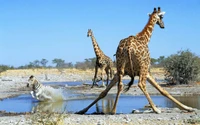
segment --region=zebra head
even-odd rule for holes
[[[40,84],[36,78],[32,75],[31,75],[28,80],[27,87],[31,86],[34,91],[37,87],[37,86],[41,85]]]

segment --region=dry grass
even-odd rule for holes
[[[37,125],[64,125],[64,118],[68,116],[64,114],[51,113],[47,113],[39,112],[37,113],[36,113],[30,116],[29,119],[31,119],[32,123],[30,124]]]
[[[164,69],[162,68],[152,68],[150,69],[152,73],[164,73]]]
[[[28,76],[33,75],[48,74],[53,74],[58,75],[64,73],[68,73],[68,74],[72,73],[77,74],[88,74],[93,73],[93,70],[86,70],[70,69],[61,69],[63,70],[59,69],[15,69],[13,70],[8,70],[1,73],[0,74],[2,76]]]
[[[35,75],[48,74],[59,75],[63,73],[68,74],[74,74],[85,75],[89,75],[94,74],[94,68],[93,70],[89,69],[85,70],[73,69],[75,68],[71,69],[59,69],[53,68],[55,69],[20,69],[8,70],[1,73],[0,72],[0,76],[18,76],[27,77],[31,75]],[[164,72],[163,68],[152,68],[151,71],[153,73],[164,73]],[[115,72],[116,72],[116,68],[113,68]]]

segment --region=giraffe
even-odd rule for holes
[[[103,53],[103,52],[100,48],[95,38],[91,29],[88,29],[87,36],[87,37],[91,37],[92,42],[94,50],[96,57],[95,72],[95,73],[92,86],[91,88],[93,88],[94,84],[96,84],[96,79],[98,71],[99,67],[100,68],[102,72],[101,73],[101,77],[103,86],[105,86],[104,83],[104,72],[106,72],[107,77],[107,81],[106,86],[108,85],[109,77],[112,78],[112,74],[113,70],[112,72],[113,63],[111,59]]]
[[[148,22],[142,31],[137,34],[135,35],[137,36],[130,36],[126,38],[121,40],[118,46],[116,54],[117,68],[117,72],[114,76],[110,83],[103,92],[101,92],[99,96],[87,107],[76,113],[81,114],[83,114],[92,106],[101,99],[105,97],[111,88],[118,82],[118,85],[116,98],[113,107],[111,111],[111,115],[116,113],[116,106],[121,92],[123,88],[122,79],[123,76],[127,75],[131,77],[131,82],[130,80],[129,85],[130,87],[133,83],[134,79],[135,76],[139,76],[138,86],[142,91],[146,97],[150,105],[155,113],[161,113],[160,109],[159,109],[155,106],[146,89],[146,80],[157,89],[160,93],[168,98],[178,105],[182,108],[188,111],[194,111],[194,109],[183,104],[170,95],[168,92],[158,85],[154,79],[150,74],[149,70],[150,62],[150,56],[148,46],[148,44],[150,40],[154,26],[157,24],[163,29],[164,28],[164,24],[162,20],[165,13],[166,12],[161,12],[161,10],[159,6],[157,11],[156,7],[150,15],[149,13],[149,18]]]

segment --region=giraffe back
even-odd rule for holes
[[[124,69],[125,76],[126,75],[132,76],[139,75],[140,68],[143,66],[149,67],[150,63],[150,56],[149,52],[148,45],[143,42],[144,41],[143,38],[139,38],[134,36],[128,36],[130,37],[121,40],[119,45],[117,49],[116,55],[117,59],[117,67],[123,63],[125,64]]]

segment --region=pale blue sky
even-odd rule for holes
[[[147,13],[151,13],[154,7],[160,6],[162,10],[166,12],[163,20],[165,24],[165,29],[161,29],[156,25],[151,39],[149,45],[151,57],[156,58],[160,56],[168,56],[175,53],[179,50],[189,49],[196,54],[200,56],[200,43],[199,39],[200,33],[200,0],[180,0],[173,1],[165,0],[120,0],[122,1],[110,0],[32,0],[0,0],[0,64],[3,64],[17,66],[24,65],[37,59],[40,60],[44,58],[50,61],[55,58],[59,58],[63,59],[67,62],[85,61],[83,59],[95,57],[91,39],[87,37],[87,31],[90,27],[92,29],[98,43],[104,53],[113,59],[113,55],[115,52],[120,40],[130,35],[134,35],[142,30],[148,20],[148,16]]]

